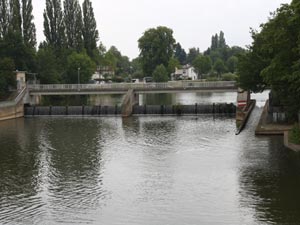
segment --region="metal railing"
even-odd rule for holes
[[[10,101],[6,101],[0,102],[0,107],[14,106],[18,104],[23,98],[26,93],[27,90],[26,87],[24,88],[20,91],[18,95],[14,100]]]
[[[28,85],[28,90],[31,92],[36,92],[59,91],[125,91],[131,89],[133,89],[137,91],[142,90],[164,90],[164,89],[168,90],[172,89],[176,90],[177,89],[207,89],[212,88],[210,89],[219,88],[236,88],[236,81],[220,81],[218,82],[178,82],[156,83],[119,83],[97,84],[50,84],[46,85],[34,84]]]

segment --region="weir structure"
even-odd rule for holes
[[[216,105],[198,105],[186,106],[182,105],[168,106],[161,105],[157,106],[139,106],[138,95],[146,93],[167,93],[190,92],[215,91],[228,91],[237,90],[236,82],[232,81],[206,82],[198,81],[173,81],[165,83],[123,83],[119,84],[115,83],[107,84],[52,84],[48,85],[30,84],[25,87],[14,102],[0,104],[0,120],[15,118],[24,116],[24,104],[25,106],[25,115],[112,115],[120,115],[127,117],[133,114],[141,115],[142,114],[159,114],[164,115],[171,114],[201,114],[206,113],[210,114],[227,113],[232,113],[235,108],[232,104],[228,105],[224,104]],[[123,102],[121,108],[117,106],[67,106],[63,107],[57,106],[53,106],[43,107],[38,105],[42,96],[46,95],[100,95],[102,94],[124,94]]]

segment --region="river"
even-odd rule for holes
[[[29,118],[0,122],[0,225],[54,225],[85,224],[94,225],[98,224],[111,225],[225,225],[235,225],[300,224],[300,159],[297,154],[286,149],[281,136],[259,137],[254,136],[254,130],[259,118],[267,94],[253,96],[259,100],[246,128],[239,136],[235,135],[235,118],[206,116],[169,117],[151,116],[124,119],[117,117],[101,117],[73,118],[61,117]],[[225,93],[205,94],[181,94],[166,98],[173,102],[182,101],[190,103],[235,101],[236,93]],[[158,97],[141,97],[147,102]]]

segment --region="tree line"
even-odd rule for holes
[[[170,28],[164,27],[158,27],[156,28],[152,28],[146,31],[142,37],[138,40],[140,52],[139,58],[135,59],[140,65],[135,76],[153,76],[154,81],[166,81],[170,79],[170,75],[175,72],[175,68],[180,68],[184,65],[188,64],[194,67],[199,79],[203,78],[214,79],[219,79],[223,73],[231,73],[230,76],[223,76],[224,79],[234,79],[236,75],[238,60],[238,56],[245,53],[245,49],[236,46],[230,47],[226,44],[224,34],[221,30],[220,34],[215,34],[212,38],[211,46],[207,50],[202,53],[200,52],[199,48],[190,48],[188,54],[179,42],[177,43],[173,36],[173,32]]]
[[[243,53],[244,49],[237,47],[229,47],[226,43],[223,31],[213,36],[211,45],[205,52],[200,52],[199,48],[190,48],[188,52],[174,39],[172,29],[161,26],[146,30],[138,42],[140,53],[138,57],[132,60],[125,56],[113,45],[108,49],[100,42],[99,34],[92,4],[90,0],[84,0],[81,6],[78,0],[46,0],[43,16],[43,23],[45,40],[37,48],[36,33],[36,28],[34,23],[32,0],[0,0],[0,66],[0,92],[5,93],[10,87],[15,85],[15,79],[12,71],[16,70],[28,72],[29,79],[31,73],[37,73],[36,78],[42,83],[78,83],[78,72],[81,84],[88,82],[97,67],[107,67],[114,72],[113,81],[129,81],[133,78],[153,77],[154,81],[168,81],[175,69],[187,64],[193,65],[200,78],[220,77],[224,73],[228,72],[235,73],[238,60],[237,55]]]
[[[253,41],[246,53],[240,57],[240,61],[238,66],[239,76],[239,82],[240,86],[247,90],[254,92],[261,92],[267,87],[271,88],[273,98],[273,105],[284,106],[288,112],[290,118],[296,118],[300,108],[300,44],[300,1],[294,0],[289,4],[284,4],[274,12],[266,23],[262,24],[259,31],[251,30]]]

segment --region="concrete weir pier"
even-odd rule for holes
[[[129,117],[131,116],[133,112],[133,108],[134,106],[139,104],[139,98],[138,94],[135,93],[133,89],[129,89],[125,96],[124,95],[122,106],[122,117]]]
[[[250,92],[239,89],[238,91],[237,100],[237,104],[236,118],[237,128],[236,135],[240,134],[245,127],[250,116],[252,111],[256,104],[256,102],[255,100],[251,100],[250,96]]]
[[[1,102],[0,105],[0,121],[5,120],[14,119],[19,118],[24,116],[24,103],[23,98],[26,94],[26,88],[25,88],[21,90],[18,95],[13,101]]]

